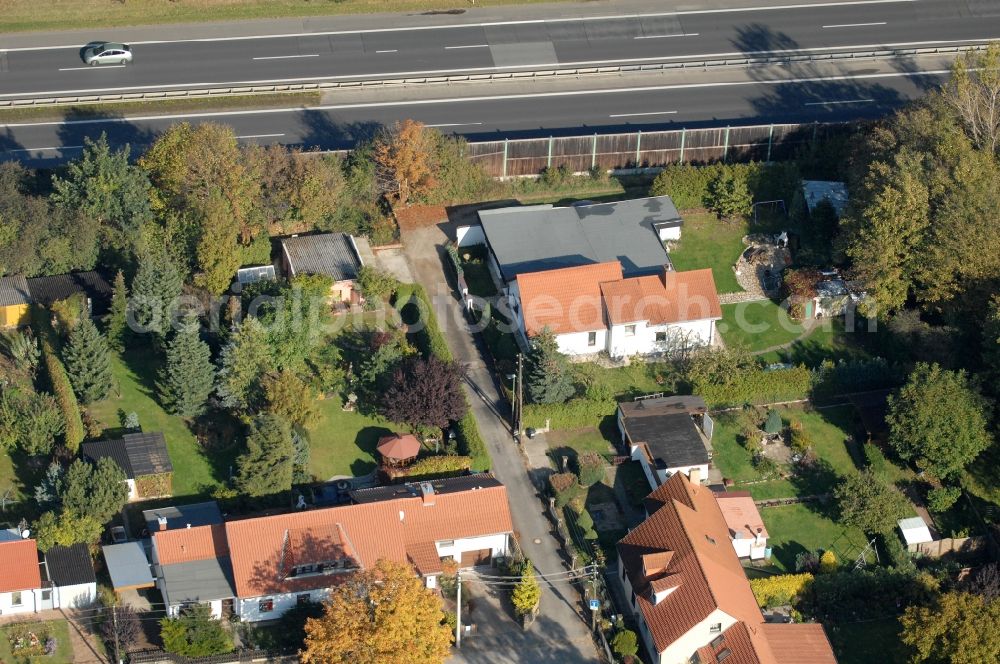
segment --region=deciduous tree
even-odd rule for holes
[[[89,317],[84,316],[70,332],[68,342],[63,352],[67,374],[75,392],[82,403],[87,404],[104,399],[111,390],[113,382],[110,353],[107,342],[97,329]]]
[[[57,402],[51,395],[32,391],[28,388],[11,386],[5,389],[0,397],[0,428],[3,432],[0,436],[0,441],[8,445],[16,444],[24,453],[33,456],[48,454],[53,448],[56,437],[65,432],[65,422]]]
[[[942,96],[957,114],[970,138],[977,147],[991,153],[1000,152],[1000,46],[992,44],[986,51],[969,51],[954,61],[950,78],[942,91]]]
[[[128,488],[124,472],[111,458],[103,457],[94,465],[78,458],[71,464],[63,477],[62,484],[61,500],[64,510],[78,517],[91,516],[102,524],[107,522],[123,508],[128,499]]]
[[[101,629],[101,633],[105,642],[114,654],[116,663],[122,661],[122,654],[130,649],[140,636],[141,632],[141,627],[138,615],[131,605],[122,603],[121,605],[107,607]]]
[[[265,375],[261,382],[263,387],[265,408],[270,412],[282,418],[291,424],[300,426],[307,429],[311,429],[318,423],[320,414],[316,406],[316,395],[314,389],[293,372],[288,370],[283,370]]]
[[[160,401],[168,411],[187,417],[194,417],[203,412],[214,385],[214,368],[211,362],[209,347],[200,339],[197,320],[190,316],[182,323],[181,328],[176,331],[167,348],[165,363],[157,383]]]
[[[196,248],[197,273],[195,275],[195,283],[213,294],[219,294],[227,290],[235,277],[236,271],[240,267],[242,254],[237,239],[239,227],[231,213],[228,202],[220,190],[213,189],[208,192],[206,200],[200,203],[198,216],[199,236]]]
[[[77,543],[94,544],[98,542],[104,526],[93,517],[88,515],[81,516],[64,510],[58,513],[52,511],[44,512],[34,524],[32,528],[39,551],[46,552],[54,546],[70,546]]]
[[[327,603],[324,617],[307,621],[305,648],[299,655],[305,664],[353,664],[360,661],[369,664],[399,664],[403,662],[442,663],[450,656],[451,631],[444,621],[441,599],[423,584],[408,567],[381,559],[373,568],[356,573],[334,588]]]
[[[241,493],[256,497],[276,494],[291,489],[295,452],[290,425],[283,419],[273,414],[265,413],[256,417],[250,425],[246,441],[246,451],[237,460],[237,470],[236,485]]]
[[[384,394],[382,413],[393,422],[404,422],[415,427],[429,427],[446,428],[451,421],[457,421],[464,415],[468,408],[461,386],[464,374],[460,365],[442,360],[432,355],[426,359],[410,358],[395,372],[392,384]]]
[[[433,162],[435,143],[434,137],[422,123],[407,119],[394,125],[390,131],[384,133],[375,141],[374,158],[379,168],[381,184],[386,192],[397,199],[402,205],[406,205],[412,198],[422,195],[436,185]]]
[[[842,521],[867,533],[887,534],[891,535],[899,520],[911,509],[905,497],[894,487],[867,470],[847,475],[834,490]]]
[[[211,608],[206,604],[194,604],[182,610],[177,618],[165,618],[161,620],[161,636],[166,652],[192,658],[223,654],[232,651],[234,647],[231,637],[220,621],[211,617]]]
[[[558,349],[558,345],[554,335],[547,328],[531,339],[531,348],[527,356],[527,370],[524,377],[527,394],[531,402],[543,404],[563,403],[576,393],[567,358]]]
[[[898,393],[889,397],[886,420],[890,430],[890,442],[902,459],[911,460],[921,469],[925,470],[940,478],[947,478],[958,473],[990,444],[984,401],[971,385],[965,372],[945,370],[935,364],[919,363]]]
[[[941,594],[931,606],[909,606],[900,620],[902,627],[901,640],[913,649],[911,661],[919,663],[926,662],[932,663],[947,662],[951,664],[976,664],[1000,661],[1000,630],[996,629],[1000,621],[1000,601],[987,602],[983,596],[954,591]]]

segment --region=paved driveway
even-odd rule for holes
[[[427,289],[445,337],[455,358],[467,367],[468,381],[466,392],[493,461],[493,473],[507,487],[514,525],[524,552],[532,561],[539,574],[556,574],[566,569],[537,490],[529,479],[525,465],[511,437],[506,418],[507,408],[484,361],[483,351],[467,327],[460,303],[445,281],[443,244],[448,240],[443,227],[431,227],[403,232],[403,244],[413,275]],[[542,664],[599,662],[588,627],[581,616],[583,608],[577,593],[565,584],[542,584],[541,613],[533,626],[527,632],[520,629],[496,601],[484,604],[483,612],[493,611],[491,619],[476,618],[478,634],[464,640],[462,650],[452,660],[456,662],[484,663],[525,662]],[[478,592],[481,598],[486,591],[480,588]]]

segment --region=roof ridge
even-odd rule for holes
[[[698,549],[694,544],[694,539],[688,529],[684,519],[676,506],[682,507],[696,514],[696,510],[685,505],[672,496],[670,499],[670,505],[674,508],[678,523],[685,536],[686,541],[688,542],[691,548],[691,552],[697,564],[696,566],[702,578],[716,608],[720,608],[720,602],[705,571],[703,562],[700,557]]]

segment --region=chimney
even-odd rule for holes
[[[400,522],[403,522],[405,517],[405,514],[403,510],[399,510],[399,518]]]
[[[168,521],[167,517],[162,515],[157,516],[158,527],[159,531],[163,531],[167,530]]]
[[[424,506],[433,506],[435,503],[435,494],[433,486],[430,482],[422,482],[420,485],[420,489],[422,500]]]
[[[761,526],[756,529],[755,544],[759,546],[763,544],[762,530]]]

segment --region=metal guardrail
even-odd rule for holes
[[[349,90],[420,85],[478,82],[556,79],[598,75],[611,75],[693,69],[742,68],[810,62],[893,59],[939,55],[948,55],[987,49],[989,42],[961,45],[902,49],[872,49],[861,51],[835,51],[827,53],[785,54],[774,56],[680,61],[524,71],[459,74],[445,76],[380,79],[224,87],[108,94],[52,97],[28,97],[21,99],[0,100],[0,109],[125,102],[292,93],[337,90]]]

